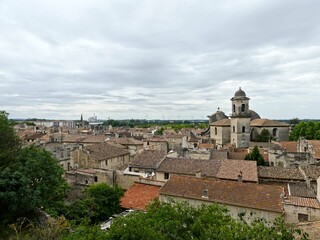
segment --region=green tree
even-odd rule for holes
[[[72,220],[79,224],[87,221],[92,224],[100,223],[110,218],[113,214],[121,212],[120,200],[123,195],[123,190],[117,186],[110,186],[104,183],[99,183],[90,186],[86,188],[84,198],[76,201],[69,206],[66,211],[66,217],[70,220]]]
[[[302,121],[294,127],[290,133],[289,138],[292,141],[297,141],[300,137],[304,137],[306,139],[310,140],[317,139],[315,140],[320,140],[320,122],[308,121],[310,122]]]
[[[251,152],[247,154],[246,153],[245,160],[249,160],[256,161],[258,166],[262,166],[266,164],[265,163],[263,156],[260,154],[258,146],[255,146]]]
[[[273,138],[270,133],[269,130],[265,129],[262,129],[261,133],[256,137],[256,141],[259,142],[268,142],[273,139]]]
[[[218,240],[223,239],[260,239],[264,240],[275,239],[285,239],[289,240],[298,239],[308,239],[308,236],[292,226],[284,223],[283,219],[277,219],[270,227],[263,220],[256,220],[251,225],[243,221],[238,221],[231,217],[227,209],[218,204],[204,205],[196,208],[184,203],[171,203],[173,204],[155,202],[148,208],[147,212],[136,212],[124,217],[115,219],[107,235],[107,239],[117,240],[118,239],[124,240],[129,239],[131,240],[150,239],[170,240],[195,239],[203,240],[208,239]]]
[[[6,113],[2,112],[0,114],[0,207],[0,224],[3,225],[12,222],[18,217],[29,217],[32,212],[37,208],[45,208],[52,207],[63,199],[65,187],[67,186],[65,181],[62,177],[63,171],[58,162],[49,152],[32,146],[21,149],[19,139],[10,125],[8,118]]]
[[[158,129],[157,129],[154,134],[155,135],[160,136],[158,135],[163,135],[165,129],[166,128],[162,127]]]
[[[16,135],[14,130],[9,120],[8,119],[8,115],[5,111],[0,111],[0,170],[2,170],[12,163],[14,158],[16,157],[21,147],[21,142],[17,135]]]

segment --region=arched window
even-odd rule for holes
[[[242,126],[242,133],[246,132],[245,131],[245,126]]]
[[[242,104],[241,107],[241,112],[245,112],[245,104]]]
[[[233,113],[235,113],[235,104],[233,104]]]
[[[277,135],[277,128],[274,128],[272,132],[273,137],[276,137]]]
[[[217,135],[217,127],[215,127],[215,135]]]

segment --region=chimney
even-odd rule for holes
[[[242,172],[241,170],[238,176],[238,182],[243,182],[242,173]]]

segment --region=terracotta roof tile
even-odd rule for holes
[[[220,164],[220,160],[206,160],[198,159],[176,158],[172,158],[166,157],[162,162],[157,170],[157,171],[164,172],[181,174],[190,175],[195,175],[197,171],[201,171],[201,174],[210,177],[216,177]]]
[[[199,170],[203,176],[210,177],[215,177],[223,179],[237,180],[241,170],[243,175],[242,174],[243,181],[249,181],[258,182],[256,161],[234,160],[210,160],[196,159],[176,158],[172,158],[166,157],[162,162],[157,170],[157,171],[161,172],[165,172],[186,175],[195,175]]]
[[[312,180],[316,180],[320,175],[320,166],[310,165],[309,166],[301,167],[303,171],[304,171],[308,178],[310,178]]]
[[[258,181],[257,166],[256,161],[236,160],[232,160],[228,159],[230,160],[222,160],[220,166],[217,176],[217,178],[223,179],[236,180],[237,180],[240,173],[241,171],[243,181],[259,182]]]
[[[255,127],[289,127],[289,124],[288,124],[281,122],[268,119],[255,119],[250,122],[250,126]]]
[[[114,138],[109,140],[111,141],[109,142],[113,142],[123,145],[143,145],[143,142],[142,141],[130,138]]]
[[[220,126],[227,127],[231,125],[230,120],[231,119],[221,119],[223,120],[219,120],[214,122],[209,125],[211,126]]]
[[[201,143],[200,145],[199,143],[199,148],[206,149],[213,149],[214,145],[215,144],[205,143]]]
[[[263,178],[289,180],[303,180],[304,182],[304,178],[302,174],[298,168],[296,167],[285,167],[287,168],[281,167],[273,167],[259,166],[258,169],[258,176],[259,178]]]
[[[136,167],[147,168],[157,168],[162,160],[165,158],[166,154],[164,151],[154,150],[145,150],[138,154],[136,155],[132,161],[130,165],[133,167],[136,166]]]
[[[308,144],[312,145],[313,147],[313,152],[314,150],[313,157],[316,159],[320,159],[320,140],[308,140]]]
[[[115,157],[129,154],[127,150],[123,148],[117,147],[111,144],[105,143],[101,143],[99,144],[89,145],[83,148],[84,151],[89,151],[90,155],[91,158],[97,160],[102,160],[109,159]]]
[[[280,146],[288,152],[297,152],[297,142],[295,141],[282,141],[278,144],[280,144]]]
[[[320,209],[320,205],[318,200],[315,198],[305,198],[301,197],[289,196],[285,202],[292,205],[299,206],[307,207]]]
[[[244,183],[233,181],[199,178],[187,176],[181,176],[173,175],[159,191],[159,195],[166,195],[180,197],[188,199],[194,199],[225,204],[269,211],[276,212],[283,212],[280,196],[282,192],[282,187],[278,186],[264,185],[253,183]],[[208,189],[208,198],[204,198],[204,189]]]
[[[138,183],[134,183],[125,193],[122,199],[121,200],[121,207],[128,209],[141,210],[146,210],[147,205],[151,203],[156,196],[157,198],[160,187],[160,186],[149,185],[145,184]]]

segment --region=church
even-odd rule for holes
[[[218,108],[217,112],[209,116],[210,133],[210,137],[216,144],[217,148],[221,148],[227,144],[231,144],[236,148],[246,148],[250,146],[250,141],[254,141],[260,135],[263,130],[268,130],[273,140],[278,141],[287,141],[289,138],[289,124],[277,121],[267,119],[263,119],[254,111],[249,109],[249,103],[250,99],[240,87],[231,99],[231,106],[232,112],[229,117]]]

